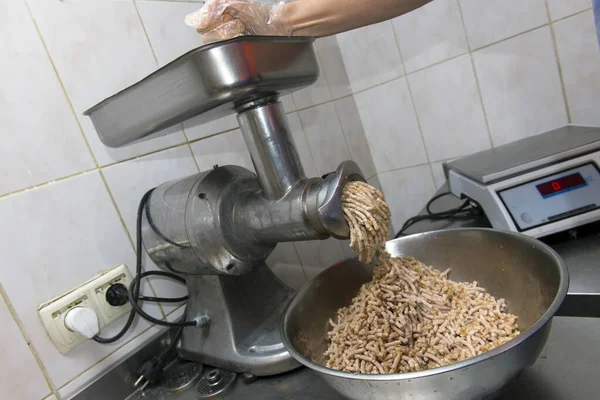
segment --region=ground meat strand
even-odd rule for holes
[[[519,334],[516,316],[505,312],[506,306],[504,299],[496,299],[477,286],[477,282],[459,283],[448,280],[447,274],[426,266],[412,257],[396,258],[382,250],[372,281],[363,285],[350,305],[339,310],[329,333],[330,345],[325,353],[328,367],[342,371],[371,374],[408,372],[423,370],[453,363],[481,354],[506,342]],[[402,284],[409,281],[412,285]]]
[[[331,329],[328,335],[330,343],[325,355],[327,359],[326,367],[353,373],[382,374],[418,371],[458,362],[490,350],[504,343],[518,335],[517,317],[506,312],[506,303],[504,299],[496,299],[475,283],[457,283],[448,279],[450,270],[441,272],[410,257],[394,258],[383,249],[389,235],[390,211],[380,191],[362,182],[352,182],[345,185],[342,195],[342,206],[351,234],[351,247],[362,262],[371,262],[378,252],[378,265],[374,268],[373,279],[362,286],[350,305],[339,310],[334,321],[330,320]]]
[[[350,246],[357,255],[360,261],[369,263],[375,258],[377,251],[383,247],[385,243],[389,238],[391,214],[382,192],[370,185],[366,183],[358,181],[352,181],[345,185],[342,192],[342,208],[346,222],[350,229],[351,236]]]

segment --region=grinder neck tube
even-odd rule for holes
[[[283,197],[300,181],[305,177],[301,163],[287,123],[285,112],[282,103],[274,100],[251,105],[240,111],[237,118],[251,157],[261,187],[266,198],[276,200]]]

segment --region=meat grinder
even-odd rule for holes
[[[107,146],[118,147],[165,133],[165,129],[195,116],[201,122],[213,120],[235,112],[256,173],[238,166],[216,166],[211,170],[158,186],[149,197],[143,217],[142,237],[146,251],[154,262],[163,269],[185,276],[189,293],[187,319],[200,318],[208,322],[197,328],[191,327],[183,330],[179,353],[183,358],[234,371],[259,376],[278,374],[295,368],[297,364],[284,348],[280,335],[280,317],[294,292],[278,280],[264,262],[279,242],[349,238],[349,232],[341,208],[341,190],[348,180],[365,180],[359,168],[353,161],[345,161],[333,172],[322,178],[306,178],[288,126],[285,111],[278,97],[314,83],[318,76],[318,65],[311,38],[272,38],[246,37],[201,47],[184,55],[137,83],[87,111],[101,139]]]

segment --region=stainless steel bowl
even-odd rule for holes
[[[491,397],[522,370],[535,362],[544,346],[551,327],[551,320],[566,295],[569,281],[567,269],[558,255],[545,244],[524,235],[487,229],[461,229],[424,233],[393,240],[387,243],[386,249],[395,256],[413,256],[426,264],[441,270],[452,267],[451,279],[458,281],[477,281],[493,295],[506,299],[510,312],[519,316],[520,335],[499,347],[476,357],[454,364],[429,370],[402,374],[372,375],[346,373],[326,368],[323,354],[327,347],[328,319],[334,316],[338,309],[349,304],[361,285],[371,279],[372,267],[351,259],[332,266],[305,285],[289,305],[284,316],[282,337],[287,350],[301,363],[312,369],[341,394],[351,399],[445,399],[478,399]]]

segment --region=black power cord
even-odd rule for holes
[[[186,283],[185,279],[177,275],[168,272],[160,271],[152,271],[142,272],[143,247],[142,238],[142,219],[143,213],[149,198],[154,189],[145,193],[141,199],[137,210],[136,231],[136,274],[130,285],[128,292],[129,302],[131,303],[132,309],[124,326],[117,334],[109,338],[104,338],[97,335],[93,337],[94,341],[104,344],[114,343],[125,335],[131,327],[137,314],[150,322],[163,326],[174,327],[195,326],[196,322],[190,321],[170,322],[157,319],[144,312],[138,304],[139,301],[168,302],[182,302],[187,301],[188,296],[176,298],[149,297],[140,295],[141,278],[153,275],[165,277],[178,281],[183,284]]]
[[[164,271],[147,271],[137,275],[135,279],[131,283],[129,287],[129,298],[132,308],[132,310],[148,321],[160,326],[177,327],[196,326],[196,322],[192,321],[170,322],[154,318],[141,309],[141,308],[137,303],[138,298],[136,298],[134,294],[139,293],[139,286],[142,278],[149,276],[162,276],[171,278],[185,284],[185,279]]]
[[[183,331],[183,327],[179,327],[169,345],[166,349],[157,356],[155,356],[145,362],[137,371],[139,377],[133,387],[139,387],[138,390],[142,391],[149,385],[153,384],[159,380],[165,368],[165,366],[170,359],[170,355],[174,351]],[[182,317],[182,321],[185,321],[187,309]]]
[[[429,200],[425,207],[427,214],[414,216],[405,221],[405,222],[401,228],[393,238],[397,238],[404,235],[404,233],[408,228],[417,223],[424,220],[440,220],[470,216],[480,214],[480,207],[472,200],[467,200],[457,207],[439,212],[433,212],[431,209],[432,204],[437,200],[441,198],[453,194],[450,192],[444,192],[435,196]]]

